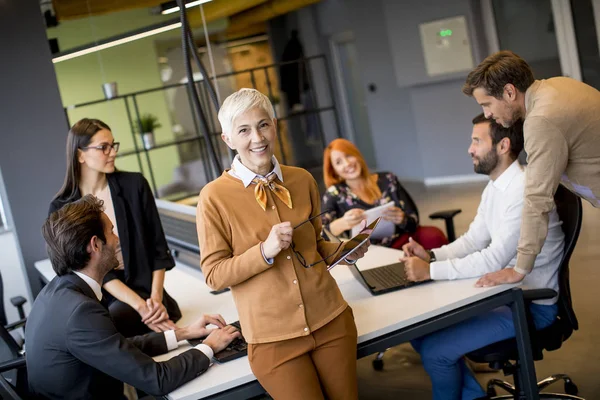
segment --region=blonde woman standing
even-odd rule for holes
[[[279,164],[273,153],[277,132],[273,108],[268,98],[254,89],[242,89],[227,97],[218,113],[223,132],[222,138],[229,147],[238,153],[231,167],[201,190],[197,213],[197,222],[202,268],[208,286],[214,289],[231,288],[238,311],[243,334],[249,345],[248,357],[253,372],[261,384],[273,398],[286,400],[357,399],[356,355],[357,333],[352,312],[326,266],[340,251],[339,244],[327,242],[321,238],[320,201],[316,182],[306,170]],[[368,244],[347,261],[353,262],[364,254]]]

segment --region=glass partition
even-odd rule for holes
[[[124,170],[142,172],[150,183],[156,197],[177,201],[196,195],[205,184],[219,176],[223,171],[217,171],[212,158],[210,142],[222,166],[226,168],[232,162],[232,153],[220,138],[221,133],[216,110],[210,98],[206,83],[201,75],[195,77],[205,121],[200,121],[192,109],[186,80],[179,82],[121,95],[109,100],[103,99],[67,106],[65,111],[71,125],[84,116],[92,116],[103,120],[110,126],[117,141],[122,142],[117,161],[117,167]],[[279,132],[275,155],[283,164],[298,166],[314,172],[319,183],[323,151],[327,143],[326,137],[339,137],[338,113],[335,103],[320,104],[312,78],[314,69],[327,69],[327,62],[323,54],[295,61],[261,66],[239,71],[227,72],[210,79],[220,88],[219,94],[222,99],[242,87],[254,87],[269,96],[274,105]],[[285,107],[278,85],[277,77],[282,66],[305,69],[310,83],[302,94],[303,104]],[[152,132],[143,132],[144,120],[151,116],[156,125]],[[333,120],[335,132],[324,132],[324,120]],[[335,99],[330,84],[324,89],[329,91],[329,99]]]
[[[4,206],[6,201],[7,201],[5,197],[6,194],[2,177],[0,170],[0,232],[4,231],[8,229],[7,218]]]

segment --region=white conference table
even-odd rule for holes
[[[331,272],[338,283],[344,297],[352,307],[358,331],[358,358],[363,357],[443,328],[503,305],[513,307],[519,351],[524,365],[521,381],[529,399],[537,399],[535,376],[522,291],[512,285],[504,285],[487,288],[474,288],[475,279],[451,281],[432,282],[376,296],[371,295],[354,277],[347,266],[338,265]],[[199,269],[180,264],[166,274],[165,289],[178,301],[183,317],[177,324],[182,326],[192,322],[204,314],[220,314],[228,321],[236,321],[239,317],[230,291],[219,294],[211,294]],[[171,400],[210,399],[243,399],[260,394],[262,390],[251,371],[247,356],[222,364],[215,363],[204,374],[182,386],[168,395]],[[402,255],[401,251],[372,245],[365,257],[358,262],[359,269],[363,270],[397,262]],[[36,267],[47,282],[55,276],[47,259],[36,263]],[[178,349],[154,358],[160,362],[189,349],[187,342],[181,342]]]

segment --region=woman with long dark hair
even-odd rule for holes
[[[168,248],[152,192],[146,179],[140,173],[116,171],[115,160],[120,144],[114,140],[110,127],[100,120],[86,118],[77,122],[68,133],[66,150],[67,166],[64,184],[51,203],[49,214],[89,193],[104,201],[105,212],[113,224],[120,243],[117,253],[119,266],[107,274],[103,284],[103,293],[111,314],[119,331],[125,336],[134,336],[152,330],[158,332],[174,329],[174,323],[182,317],[177,303],[166,292],[163,287],[165,271],[173,268],[175,264]]]

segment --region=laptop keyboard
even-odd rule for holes
[[[383,267],[376,268],[362,271],[362,273],[370,283],[376,283],[378,287],[384,288],[405,286],[413,283],[407,279],[400,263]]]
[[[247,349],[248,345],[243,337],[236,339],[232,342],[223,350],[215,354],[214,355],[214,359],[220,363],[222,363],[236,359],[247,355]],[[202,339],[191,339],[187,341],[193,346],[202,343]],[[229,324],[229,325],[233,326],[241,332],[241,326],[238,320],[234,322]]]

